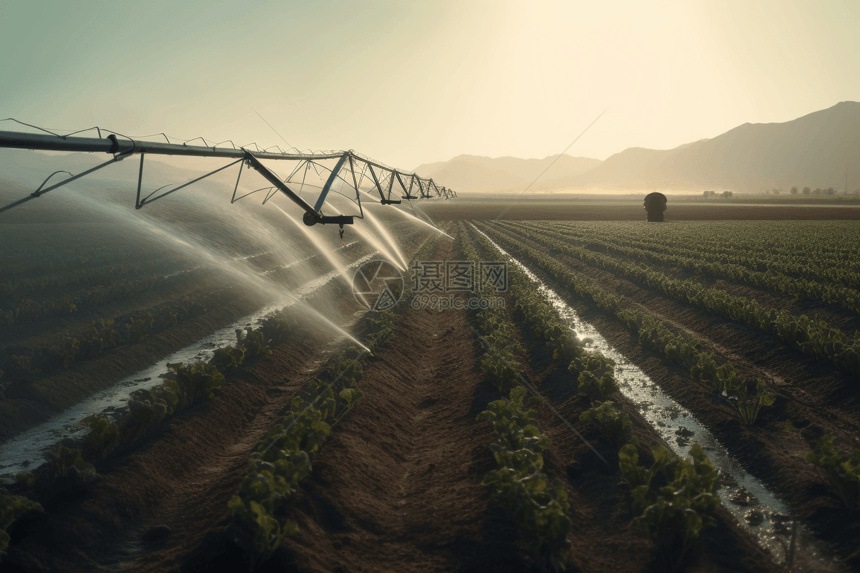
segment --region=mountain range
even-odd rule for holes
[[[846,169],[850,190],[860,186],[860,102],[840,102],[832,107],[783,123],[743,124],[716,137],[685,144],[669,150],[629,148],[602,161],[564,155],[538,180],[537,188],[617,189],[621,188],[706,189],[742,191],[761,191],[775,188],[787,191],[791,186],[833,187],[841,192],[845,185]],[[424,177],[432,177],[437,183],[459,191],[501,190],[526,187],[556,156],[528,160],[506,157],[494,159],[461,154],[450,161],[419,165],[415,171]]]

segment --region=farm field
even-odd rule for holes
[[[0,573],[860,573],[860,103],[857,99],[859,2],[653,2],[543,1],[323,2],[124,2],[36,2],[0,1],[0,108]]]
[[[503,213],[502,219],[513,220],[608,221],[639,221],[643,219],[641,197],[613,201],[601,200],[592,196],[580,198],[574,195],[561,195],[557,197],[546,195],[527,201],[517,201],[515,193],[508,197],[499,196],[488,199],[479,195],[458,198],[457,204],[438,203],[421,206],[433,220],[484,219],[494,220]],[[749,204],[745,202],[728,203],[717,199],[706,201],[686,201],[671,197],[666,214],[666,221],[753,220],[860,220],[860,206],[853,201],[837,204],[822,202],[812,204],[778,203]]]
[[[325,315],[325,322],[290,305],[242,329],[232,343],[196,365],[172,365],[161,384],[134,392],[125,411],[94,416],[84,437],[58,443],[49,462],[4,485],[9,545],[2,566],[13,571],[175,570],[416,571],[812,571],[848,571],[860,568],[858,495],[860,435],[860,229],[852,220],[718,221],[737,206],[701,207],[701,219],[664,224],[532,217],[553,207],[528,201],[495,223],[496,205],[452,202],[420,205],[448,236],[392,218],[382,218],[410,266],[401,302],[385,312],[367,311],[337,277],[302,300]],[[239,274],[276,275],[270,282],[292,291],[333,269],[323,250],[351,263],[379,253],[364,237],[327,244],[321,251],[299,241],[295,253],[269,252],[243,228],[226,237],[203,230],[188,237],[218,255],[204,264],[159,243],[109,241],[116,229],[72,233],[71,222],[40,233],[42,252],[61,235],[83,237],[37,259],[23,240],[0,261],[3,314],[10,327],[0,339],[5,399],[0,400],[2,442],[175,350],[272,302],[270,294],[241,281]],[[452,289],[447,309],[423,292],[421,262],[456,261],[468,270],[506,262],[505,288],[477,280]],[[671,416],[654,417],[663,396],[674,405]],[[242,273],[225,272],[223,257],[240,262]],[[636,394],[630,375],[647,381],[646,394]],[[482,300],[483,311],[452,302]]]

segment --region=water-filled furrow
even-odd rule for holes
[[[475,228],[480,233],[531,280],[535,283],[539,293],[543,295],[581,340],[587,341],[586,348],[601,354],[615,362],[615,377],[622,392],[678,456],[687,457],[694,442],[700,444],[723,476],[723,486],[719,491],[723,506],[734,516],[738,523],[772,554],[777,562],[785,563],[790,545],[793,522],[788,506],[782,502],[754,476],[748,473],[708,429],[698,422],[694,415],[667,395],[639,368],[609,344],[594,326],[582,320],[555,291],[542,282],[529,268],[507,252],[481,231]],[[803,525],[799,525],[795,539],[794,562],[815,563],[817,571],[840,571],[844,569],[832,552]]]
[[[43,456],[45,452],[66,438],[74,439],[85,434],[89,430],[80,423],[89,415],[98,414],[112,418],[112,413],[123,408],[134,391],[155,386],[162,382],[160,375],[166,372],[165,364],[180,362],[188,363],[200,360],[207,361],[213,356],[215,349],[236,342],[235,330],[249,324],[256,325],[264,318],[279,309],[295,305],[302,299],[340,277],[342,271],[334,270],[306,283],[294,291],[291,297],[276,301],[197,341],[173,353],[150,366],[122,379],[110,387],[95,394],[40,424],[0,444],[0,483],[12,483],[16,473],[33,470],[44,462]],[[377,256],[379,252],[373,252],[349,264],[346,268],[353,268]]]

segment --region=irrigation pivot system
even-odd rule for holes
[[[381,204],[386,205],[437,197],[448,199],[456,197],[455,191],[437,185],[433,180],[420,178],[417,174],[398,170],[374,161],[351,150],[334,152],[310,153],[288,153],[277,148],[277,152],[259,149],[255,143],[253,152],[246,147],[237,147],[230,141],[231,147],[203,146],[171,143],[165,135],[166,143],[138,140],[112,133],[102,139],[100,129],[98,138],[64,136],[51,133],[37,134],[20,132],[0,131],[0,148],[100,153],[112,154],[112,159],[75,175],[65,171],[57,171],[48,176],[39,188],[26,197],[0,208],[0,213],[31,200],[102,168],[139,153],[140,162],[135,209],[140,208],[232,166],[240,163],[231,203],[258,192],[265,192],[263,205],[279,191],[304,210],[303,221],[308,226],[318,224],[337,224],[343,237],[343,226],[354,222],[355,215],[327,215],[322,211],[327,197],[338,180],[355,191],[354,203],[358,206],[359,218],[364,218],[361,203],[361,186],[367,178],[372,191],[378,192]],[[163,186],[141,198],[145,154],[207,157],[234,159],[230,163],[188,182],[168,190]],[[304,170],[305,174],[309,168],[319,168],[329,173],[325,183],[312,205],[289,187],[293,177]],[[236,197],[244,166],[259,172],[271,185]],[[261,160],[283,160],[295,162],[289,176],[283,180],[263,164]],[[67,173],[69,177],[44,189],[45,185],[57,173]],[[337,159],[334,168],[328,168],[319,161]],[[391,197],[403,190],[403,195]],[[400,190],[395,191],[395,180]]]

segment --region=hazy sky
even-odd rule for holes
[[[846,100],[860,100],[860,1],[591,2],[423,0],[276,2],[208,1],[0,1],[0,118],[11,117],[51,128],[76,129],[97,125],[135,136],[165,131],[170,136],[285,145],[252,110],[256,109],[292,145],[305,149],[353,149],[405,170],[458,155],[538,157],[559,153],[606,107],[610,109],[567,153],[602,159],[631,146],[665,149],[718,134],[745,122],[783,122]],[[5,121],[0,129],[17,129]]]

